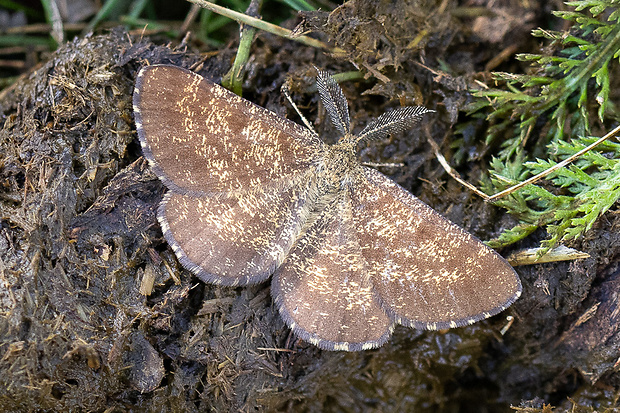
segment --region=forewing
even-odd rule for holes
[[[184,194],[220,193],[233,192],[289,179],[301,171],[307,170],[319,155],[323,144],[306,129],[246,100],[193,72],[175,66],[156,65],[144,67],[139,73],[134,92],[134,108],[137,130],[144,154],[155,172],[169,188]]]
[[[520,296],[521,284],[515,271],[501,256],[468,233],[447,220],[402,188],[375,170],[364,168],[365,178],[356,183],[357,190],[353,195],[353,218],[363,255],[370,265],[369,270],[373,285],[386,311],[402,324],[418,328],[437,329],[461,326],[489,317],[505,309]]]
[[[374,293],[369,275],[368,262],[364,259],[351,219],[350,199],[344,195],[340,200],[323,209],[320,216],[306,228],[274,275],[272,282],[272,295],[285,321],[298,336],[324,349],[354,351],[379,347],[390,337],[394,323],[381,307]]]
[[[302,175],[303,183],[297,182],[286,188],[270,188],[266,191],[248,191],[236,196],[216,197],[183,195],[170,190],[159,207],[158,215],[164,234],[183,266],[194,273],[205,282],[227,285],[243,285],[266,280],[281,263],[300,231],[312,202],[310,198],[312,177]]]

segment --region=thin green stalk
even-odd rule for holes
[[[240,23],[242,23],[273,34],[282,37],[313,47],[328,50],[333,54],[340,55],[345,54],[344,50],[337,47],[331,47],[320,41],[307,36],[294,36],[290,30],[278,26],[223,7],[204,0],[187,0],[202,7],[227,17]]]

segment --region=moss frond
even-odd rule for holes
[[[571,22],[572,26],[567,33],[538,29],[533,31],[533,35],[550,41],[549,54],[524,54],[517,56],[520,60],[530,62],[533,70],[530,74],[494,73],[497,87],[474,92],[478,99],[466,109],[475,117],[485,116],[490,125],[487,132],[486,142],[500,144],[501,150],[491,164],[490,177],[482,186],[486,193],[493,194],[552,166],[574,154],[597,139],[589,136],[594,126],[598,133],[620,119],[617,107],[608,99],[612,84],[613,65],[617,65],[620,54],[620,14],[617,0],[582,0],[567,3],[574,11],[554,12],[555,15]],[[538,185],[529,185],[497,202],[520,220],[520,224],[490,243],[495,247],[510,244],[526,236],[538,227],[545,227],[550,237],[542,245],[550,248],[561,242],[570,242],[592,227],[597,218],[611,207],[620,197],[620,144],[606,142],[567,167],[559,169]]]

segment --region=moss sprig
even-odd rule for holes
[[[611,65],[617,65],[620,52],[620,16],[618,0],[582,0],[565,3],[573,7],[574,11],[561,11],[553,14],[573,23],[568,32],[537,29],[532,32],[534,36],[550,40],[547,53],[518,55],[519,60],[531,62],[532,71],[528,74],[494,73],[498,87],[476,91],[477,100],[467,107],[468,114],[478,117],[484,116],[489,123],[486,139],[488,144],[500,144],[501,150],[491,164],[490,178],[483,183],[483,190],[489,194],[496,193],[552,166],[574,154],[598,138],[590,137],[594,123],[597,131],[603,130],[614,121],[620,120],[620,114],[609,98],[612,81]],[[540,227],[545,227],[550,237],[542,245],[548,249],[562,242],[569,242],[591,228],[598,217],[614,205],[620,196],[620,144],[607,141],[569,166],[557,170],[541,183],[527,186],[496,202],[520,220],[520,224],[489,243],[496,248],[518,241]]]

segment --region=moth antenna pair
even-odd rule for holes
[[[402,132],[409,129],[420,121],[425,113],[435,112],[422,106],[414,106],[402,107],[385,113],[370,123],[356,136],[351,135],[350,124],[350,119],[347,100],[341,88],[333,77],[326,71],[315,68],[318,74],[316,79],[317,87],[322,102],[334,126],[339,130],[343,137],[350,137],[354,139],[355,143],[371,140],[378,140],[392,133]]]
[[[385,113],[370,123],[356,136],[351,135],[350,126],[350,118],[347,101],[343,91],[337,82],[328,72],[315,67],[317,72],[316,83],[320,98],[332,122],[343,138],[354,139],[355,143],[371,140],[379,140],[389,134],[406,131],[419,122],[424,114],[436,111],[421,106],[412,106],[402,107]],[[318,136],[310,123],[303,115],[290,96],[286,82],[280,89],[308,129]]]

